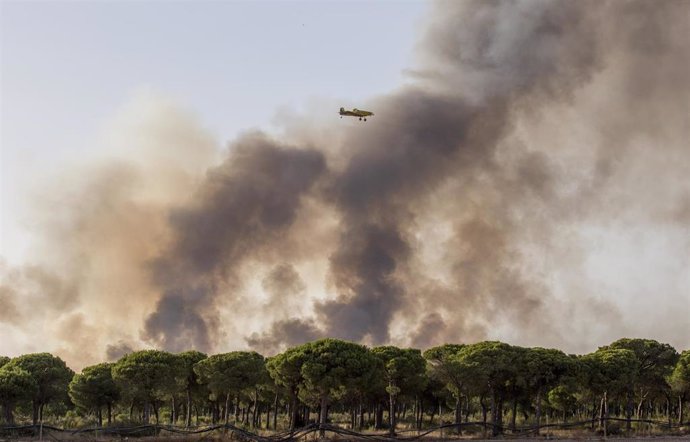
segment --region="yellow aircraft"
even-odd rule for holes
[[[374,114],[374,113],[369,111],[361,110],[355,108],[350,111],[349,110],[345,110],[345,108],[341,107],[339,113],[342,119],[342,116],[346,116],[359,117],[360,122],[362,120],[367,121],[366,117],[375,115]]]

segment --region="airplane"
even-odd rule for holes
[[[362,120],[367,121],[366,117],[375,115],[373,114],[375,113],[368,111],[356,109],[355,107],[352,111],[346,110],[342,106],[339,113],[342,119],[342,116],[346,116],[359,117],[360,122]]]

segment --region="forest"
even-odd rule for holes
[[[313,423],[332,424],[359,431],[379,430],[392,435],[404,429],[422,429],[445,424],[456,424],[454,431],[462,432],[463,423],[480,422],[496,436],[515,429],[519,424],[538,427],[545,421],[590,421],[592,430],[615,416],[618,431],[626,432],[643,419],[667,422],[671,429],[687,424],[684,409],[690,399],[690,349],[680,353],[670,345],[647,339],[620,339],[587,355],[571,355],[557,349],[519,347],[492,340],[471,344],[446,344],[425,350],[384,346],[370,348],[356,343],[327,338],[300,345],[268,358],[252,351],[237,351],[209,356],[195,350],[176,354],[157,350],[145,350],[128,353],[115,362],[88,366],[77,374],[61,359],[47,352],[0,358],[0,402],[5,429],[11,425],[47,423],[65,428],[98,427],[152,423],[192,428],[221,422],[257,431],[286,431]]]

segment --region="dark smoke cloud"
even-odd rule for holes
[[[411,334],[410,344],[415,348],[425,349],[433,346],[437,343],[442,342],[447,334],[446,326],[445,322],[440,314],[435,312],[425,316],[419,325]]]
[[[121,340],[116,343],[107,345],[105,354],[106,356],[106,361],[111,362],[117,361],[117,360],[126,355],[135,351],[135,347],[128,343]]]
[[[323,329],[322,331],[311,321],[296,319],[289,319],[275,322],[271,325],[270,329],[261,334],[255,333],[245,339],[247,344],[266,355],[274,355],[292,346],[299,345],[318,339],[324,335]]]
[[[153,263],[154,281],[164,291],[155,311],[146,320],[144,338],[170,350],[181,351],[188,348],[210,351],[216,343],[217,315],[215,304],[220,285],[235,277],[243,260],[267,247],[291,226],[299,209],[302,196],[311,188],[326,166],[322,154],[316,151],[283,146],[259,134],[245,136],[231,147],[230,155],[222,165],[209,171],[191,206],[172,211],[170,221],[174,237],[172,245]]]
[[[281,306],[288,307],[289,300],[293,299],[306,290],[306,285],[293,265],[283,263],[274,267],[271,271],[262,281],[262,287],[266,293],[270,294],[269,307],[277,307]]]

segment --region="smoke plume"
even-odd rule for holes
[[[76,187],[84,193],[67,205],[60,226],[50,225],[50,245],[61,245],[59,278],[36,268],[5,276],[0,287],[0,326],[18,328],[15,318],[30,314],[19,306],[25,285],[41,286],[47,309],[59,309],[65,323],[94,328],[98,343],[109,358],[149,345],[178,352],[192,347],[209,353],[247,346],[268,353],[326,335],[368,343],[426,346],[491,338],[527,345],[558,346],[569,351],[587,351],[625,335],[646,336],[688,348],[690,243],[688,239],[690,104],[690,7],[686,1],[486,1],[436,2],[418,46],[419,62],[408,71],[410,83],[360,106],[377,114],[367,123],[290,124],[286,136],[246,133],[228,146],[225,159],[216,166],[211,154],[191,165],[181,162],[156,167],[124,160],[96,170]],[[157,124],[154,139],[175,138],[181,157],[213,149],[196,124],[166,108],[161,121],[174,120],[176,124]],[[93,314],[127,319],[126,334],[112,321],[100,327]]]

